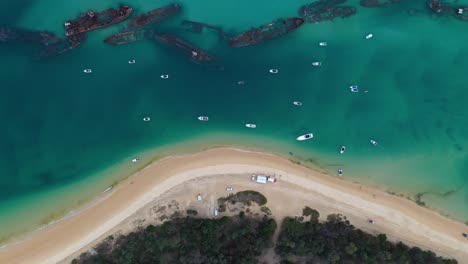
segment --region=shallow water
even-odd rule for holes
[[[423,192],[422,201],[458,219],[468,219],[468,176],[463,173],[468,168],[468,112],[464,104],[468,97],[467,78],[466,22],[431,15],[422,1],[407,1],[380,9],[359,8],[356,16],[317,24],[308,24],[285,37],[251,47],[233,49],[209,31],[200,35],[183,31],[178,26],[182,19],[200,21],[220,26],[231,35],[272,21],[277,18],[296,16],[298,8],[309,1],[241,0],[232,2],[207,0],[203,1],[180,1],[184,11],[177,17],[155,26],[162,32],[179,36],[202,47],[222,61],[225,70],[210,69],[189,62],[174,50],[148,41],[115,47],[102,43],[104,38],[123,29],[121,24],[90,32],[87,41],[80,47],[61,56],[39,61],[34,58],[36,50],[27,45],[0,45],[2,84],[0,88],[0,115],[4,125],[0,132],[0,232],[3,236],[19,230],[10,226],[22,215],[35,211],[40,211],[23,221],[30,225],[53,213],[65,212],[67,207],[96,194],[97,189],[90,186],[97,182],[102,189],[134,170],[127,158],[142,151],[163,146],[167,147],[183,139],[194,146],[210,145],[211,133],[229,134],[216,142],[250,145],[287,155],[292,150],[297,158],[311,159],[334,176],[338,168],[343,168],[345,177],[410,195]],[[0,14],[0,23],[37,30],[48,30],[63,36],[62,22],[90,8],[97,10],[117,6],[119,1],[96,2],[88,0],[71,3],[55,0],[16,1],[13,9],[9,4],[8,14]],[[135,0],[131,3],[139,14],[172,2]],[[308,132],[314,133],[314,139],[298,143],[295,137]],[[350,93],[348,86],[358,84],[360,93]],[[198,115],[209,115],[209,123],[196,120]],[[257,129],[245,129],[244,123],[257,123]],[[312,67],[312,61],[322,61],[322,67]],[[293,106],[292,101],[303,101],[303,107]],[[343,155],[339,154],[341,144],[348,148]],[[328,41],[328,47],[319,47],[319,41]],[[270,68],[278,68],[279,74],[269,74]],[[115,175],[117,165],[127,168]],[[375,147],[368,142],[373,138],[380,144]],[[92,74],[83,74],[85,68],[94,69]],[[144,116],[151,116],[151,122],[142,122]],[[158,77],[167,73],[171,78],[164,80]],[[367,33],[373,33],[373,39],[365,40]],[[417,10],[417,15],[410,16],[408,10]],[[348,1],[356,7],[358,1]],[[135,58],[136,64],[127,63]]]

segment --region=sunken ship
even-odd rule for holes
[[[56,56],[76,48],[80,45],[87,39],[87,35],[85,33],[81,34],[70,36],[58,42],[51,45],[46,46],[41,52],[39,56],[42,58]]]
[[[43,31],[33,31],[19,28],[9,27],[0,27],[0,42],[23,42],[27,43],[38,44],[46,46],[50,44],[53,44],[61,41],[61,39],[51,32]]]
[[[180,12],[181,8],[180,4],[174,3],[176,4],[171,4],[151,11],[145,14],[140,15],[133,18],[128,21],[128,26],[129,28],[133,28],[142,27],[150,24],[159,22],[166,19],[176,15]]]
[[[120,45],[134,42],[144,40],[152,40],[156,37],[156,32],[153,30],[135,30],[133,31],[128,31],[115,34],[105,39],[104,42],[111,45]]]
[[[100,12],[88,11],[86,14],[82,15],[76,19],[64,22],[65,32],[66,36],[71,36],[83,33],[103,27],[111,25],[122,21],[129,17],[133,13],[134,9],[126,5],[121,5],[118,10],[113,8],[108,9]]]
[[[263,41],[267,41],[273,39],[283,36],[295,30],[299,27],[303,25],[305,21],[301,18],[293,17],[294,18],[280,19],[275,21],[257,28],[252,29],[248,31],[233,37],[230,41],[230,46],[235,47],[243,47],[257,44]]]
[[[338,6],[322,10],[319,10],[315,12],[303,12],[303,14],[307,14],[308,15],[304,15],[305,20],[310,23],[320,23],[320,22],[333,20],[335,18],[339,17],[343,18],[351,16],[355,14],[356,14],[356,8],[351,6]]]
[[[343,3],[347,1],[345,0],[321,0],[302,6],[299,10],[299,14],[304,17],[313,15],[317,13],[322,12],[328,9]]]
[[[433,11],[438,14],[445,16],[452,16],[456,18],[464,21],[468,20],[468,6],[461,6],[453,4],[445,3],[439,0],[428,0],[427,3],[428,7]]]

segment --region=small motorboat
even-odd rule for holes
[[[237,84],[240,85],[244,85],[245,83],[245,81],[241,80],[242,81],[238,81]]]
[[[169,77],[169,75],[166,74],[159,76],[163,79],[168,79]]]
[[[312,139],[314,137],[312,133],[307,133],[309,134],[305,134],[300,136],[296,138],[298,141],[302,141]]]
[[[346,148],[345,146],[341,146],[340,153],[341,154],[343,154],[345,152]]]
[[[256,124],[246,124],[244,125],[248,128],[256,128]]]
[[[375,140],[371,139],[370,142],[372,145],[377,146],[378,144]]]
[[[368,34],[364,37],[367,39],[369,39],[373,37],[373,34],[369,33],[371,34]]]
[[[134,59],[130,60],[127,62],[130,64],[135,64],[136,62],[136,60]]]
[[[111,186],[109,187],[103,191],[104,193],[109,191],[113,189],[113,186]]]
[[[358,85],[352,85],[348,88],[350,88],[351,92],[358,92],[359,90],[358,89]]]
[[[302,106],[303,105],[302,102],[298,101],[294,101],[293,104],[296,106]]]
[[[89,73],[87,74],[92,73],[92,69],[84,69],[83,72],[85,73]]]
[[[312,62],[313,67],[314,66],[318,66],[317,67],[322,65],[322,63],[320,62]]]
[[[341,177],[343,173],[343,171],[340,167],[340,169],[338,169],[338,175]]]
[[[209,117],[205,116],[199,116],[197,119],[201,121],[209,121]]]
[[[326,46],[329,44],[326,42],[321,42],[320,41],[319,46]]]
[[[133,158],[135,159],[132,159],[132,163],[135,163],[139,161],[141,159],[137,158]]]
[[[143,121],[148,122],[152,119],[149,117],[145,117],[144,116]]]
[[[277,74],[279,72],[278,69],[270,69],[269,72],[273,74]]]

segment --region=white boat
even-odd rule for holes
[[[84,69],[83,72],[86,73],[92,73],[92,69]]]
[[[152,119],[149,117],[145,117],[144,116],[143,121],[148,122]]]
[[[351,92],[358,92],[359,90],[358,89],[358,85],[352,85],[348,88],[350,88]]]
[[[378,144],[375,140],[371,139],[370,142],[372,145],[377,146]]]
[[[197,119],[201,121],[208,121],[209,119],[209,117],[205,116],[199,116]]]
[[[321,42],[320,41],[319,46],[326,46],[329,44],[326,42]]]
[[[298,101],[294,101],[293,104],[297,106],[302,106],[302,102]]]
[[[296,138],[298,141],[302,141],[312,139],[314,137],[312,133],[307,133],[309,134],[305,134],[300,136]]]
[[[367,34],[365,38],[368,39],[372,38],[373,36],[373,34],[369,33],[371,34]]]
[[[317,67],[322,65],[322,63],[320,62],[312,62],[313,67],[314,66],[318,66]]]
[[[343,170],[342,169],[338,169],[338,175],[341,177],[343,173]]]
[[[141,159],[137,158],[133,158],[135,159],[132,159],[132,163],[135,163],[139,161]]]
[[[248,128],[256,128],[256,124],[246,124],[244,125]]]
[[[245,81],[241,80],[242,81],[238,81],[237,84],[240,85],[244,85],[245,83]]]
[[[136,60],[134,59],[130,60],[127,62],[130,64],[135,64],[136,62]]]
[[[340,150],[340,154],[343,154],[345,152],[346,148],[345,146],[342,146]]]
[[[163,79],[168,79],[169,77],[169,75],[166,74],[159,76]]]
[[[278,69],[270,69],[269,72],[275,74],[279,72]]]
[[[113,189],[113,186],[111,186],[109,187],[103,191],[104,193],[109,191]]]

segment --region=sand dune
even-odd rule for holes
[[[324,215],[330,213],[341,213],[347,216],[355,226],[373,232],[384,232],[391,238],[436,251],[440,254],[455,258],[461,262],[468,260],[468,241],[460,235],[467,229],[463,224],[451,220],[405,199],[335,177],[331,177],[292,163],[286,159],[265,153],[250,152],[234,149],[213,149],[194,154],[167,158],[150,165],[125,181],[105,199],[73,216],[32,234],[26,241],[9,246],[0,251],[0,263],[56,263],[70,258],[114,231],[123,228],[126,221],[150,204],[157,204],[162,198],[189,202],[196,193],[210,191],[218,196],[225,195],[225,186],[233,186],[236,190],[249,189],[257,190],[266,195],[269,201],[268,205],[277,221],[285,216],[299,214],[304,205],[316,208]],[[256,184],[247,176],[252,173],[262,173],[275,175],[280,181],[275,184]],[[377,222],[373,225],[369,225],[366,220],[371,218]]]

